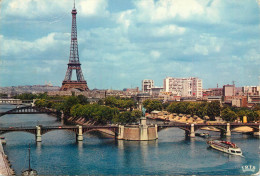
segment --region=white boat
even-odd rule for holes
[[[209,141],[207,141],[207,144],[214,149],[224,152],[229,154],[242,156],[242,152],[240,148],[235,144],[227,141],[213,140]]]

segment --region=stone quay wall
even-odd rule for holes
[[[8,162],[8,158],[6,154],[5,156],[4,150],[2,145],[2,141],[0,139],[0,175],[8,176],[15,175],[15,173],[13,169],[11,169],[11,165],[9,161]]]

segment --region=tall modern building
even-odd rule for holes
[[[142,91],[145,92],[149,92],[150,93],[151,92],[151,88],[154,88],[154,81],[149,79],[146,79],[142,81]]]
[[[84,78],[83,75],[81,68],[81,65],[79,59],[78,49],[77,32],[76,17],[77,11],[75,7],[75,0],[74,2],[74,6],[71,13],[72,15],[71,37],[70,54],[68,66],[64,81],[62,83],[61,91],[66,91],[72,89],[76,89],[82,91],[84,91],[89,90],[87,84],[87,83]],[[76,79],[78,80],[72,80],[72,73],[74,69],[76,72]]]
[[[193,77],[187,78],[180,78],[166,77],[164,80],[163,85],[165,93],[166,92],[170,92],[174,95],[184,97],[192,97],[201,98],[202,96],[202,80],[198,78]]]

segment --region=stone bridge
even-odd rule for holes
[[[195,131],[205,127],[213,127],[221,131],[221,135],[230,136],[231,136],[231,131],[239,127],[249,127],[253,129],[253,131],[254,135],[259,136],[260,134],[260,124],[258,123],[211,123],[213,124],[207,123],[196,124],[178,123],[174,123],[170,124],[166,124],[158,125],[158,131],[160,131],[166,128],[175,127],[185,130],[186,135],[188,135],[191,137],[195,137]]]
[[[0,99],[0,105],[3,104],[18,105],[26,104],[30,104],[33,103],[33,100],[26,100],[14,99],[8,98],[10,99]]]
[[[36,107],[28,106],[24,106],[26,107],[18,107],[5,112],[1,112],[0,115],[1,116],[8,114],[41,114],[45,113],[46,115],[46,113],[49,114],[54,112],[50,110],[49,109]]]
[[[116,137],[118,134],[118,126],[83,126],[78,125],[74,126],[48,126],[24,127],[16,127],[0,128],[0,133],[2,134],[10,132],[27,132],[35,135],[36,142],[40,142],[42,141],[41,136],[51,131],[58,130],[64,130],[73,131],[76,135],[77,142],[78,141],[82,141],[83,139],[83,134],[87,132],[93,131],[97,131],[106,132],[104,133],[112,132],[112,135]]]

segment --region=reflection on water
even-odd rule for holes
[[[185,137],[185,132],[177,128],[169,128],[159,132],[159,139],[152,141],[133,141],[113,140],[115,139],[96,132],[87,133],[83,134],[84,141],[76,142],[76,137],[75,132],[58,130],[49,132],[43,135],[41,143],[35,143],[35,136],[29,133],[21,132],[4,133],[7,143],[5,149],[16,173],[20,173],[24,167],[28,144],[31,143],[32,167],[38,171],[41,175],[82,175],[86,174],[95,175],[165,175],[184,175],[188,174],[201,175],[249,175],[242,171],[241,167],[245,165],[252,165],[256,166],[256,170],[259,170],[259,153],[259,139],[250,136],[239,134],[232,134],[232,138],[220,138],[219,132],[209,132],[214,139],[229,140],[237,144],[243,151],[245,158],[226,154],[209,148],[206,143],[206,139],[198,137],[190,139]],[[38,124],[59,126],[62,123],[54,117],[43,114],[35,115],[6,115],[0,118],[0,127],[13,126],[33,126]]]

